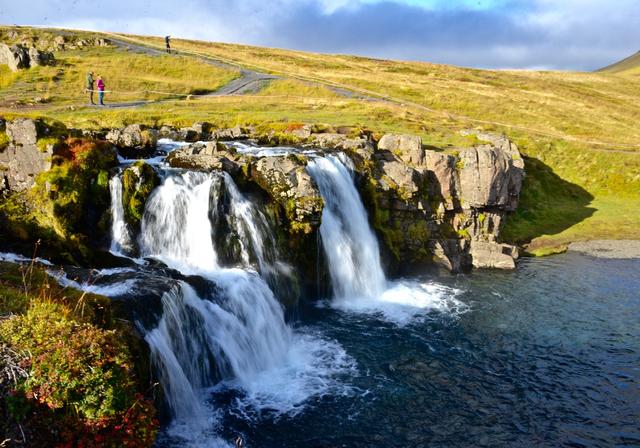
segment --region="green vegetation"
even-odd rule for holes
[[[640,127],[636,126],[640,110],[640,78],[633,73],[588,73],[479,70],[415,62],[388,61],[341,55],[331,55],[174,39],[171,44],[181,55],[143,54],[118,48],[96,48],[56,53],[60,63],[55,67],[41,67],[21,73],[16,80],[7,70],[0,71],[6,89],[0,89],[0,115],[10,118],[20,116],[47,117],[77,128],[99,129],[132,124],[189,126],[196,121],[208,121],[219,127],[253,125],[277,131],[264,144],[289,143],[286,127],[303,123],[326,123],[327,129],[343,126],[374,130],[377,136],[390,131],[420,135],[425,145],[455,153],[458,148],[474,144],[474,138],[460,136],[459,130],[471,127],[491,132],[504,133],[516,141],[527,158],[527,177],[518,214],[508,221],[502,239],[538,246],[561,244],[574,239],[606,239],[639,238],[640,164]],[[204,63],[206,57],[281,77],[268,83],[258,94],[183,99],[137,95],[113,101],[158,100],[141,106],[113,109],[99,109],[82,106],[86,98],[77,90],[89,65],[108,74],[108,88],[131,90],[145,89],[187,93],[196,89],[212,89],[239,74]],[[27,99],[38,89],[46,93],[49,103],[15,109],[2,106]],[[162,50],[164,43],[161,37],[119,36],[135,44]],[[340,94],[340,89],[357,93],[353,96]],[[93,36],[111,37],[93,32]]]
[[[3,417],[0,426],[1,439],[23,440],[29,446],[63,446],[148,447],[153,443],[157,427],[153,405],[138,393],[127,331],[122,322],[111,317],[110,299],[59,287],[43,270],[31,265],[25,267],[0,262],[0,314],[5,318],[0,321],[0,351],[3,355],[0,365],[0,370],[19,372],[15,382],[0,378],[0,413]]]
[[[5,132],[0,132],[0,151],[4,150],[9,144],[10,142],[10,140],[8,136]]]

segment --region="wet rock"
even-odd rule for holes
[[[473,267],[478,268],[490,268],[510,270],[516,268],[515,261],[518,255],[517,248],[507,244],[502,244],[491,242],[471,241],[469,253]]]
[[[125,215],[125,219],[132,228],[137,229],[141,221],[146,203],[151,193],[160,183],[160,178],[152,167],[146,163],[142,162],[137,163],[125,169],[122,175],[123,195],[123,203]]]
[[[468,262],[466,254],[469,243],[465,240],[453,239],[441,239],[431,241],[429,245],[433,256],[433,261],[437,264],[452,272],[458,272],[464,267],[468,265]]]
[[[415,165],[422,165],[424,162],[425,152],[422,146],[422,142],[421,138],[417,136],[404,134],[400,135],[392,134],[387,134],[382,137],[378,143],[378,149],[389,151],[399,157],[404,161]]]

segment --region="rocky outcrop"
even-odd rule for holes
[[[154,151],[159,137],[158,131],[141,124],[131,124],[122,129],[113,129],[106,134],[106,140],[117,146],[124,155],[134,158]]]
[[[317,187],[306,170],[306,158],[299,156],[286,156],[284,157],[269,157],[261,158],[252,163],[250,167],[250,179],[268,193],[270,197],[284,209],[290,224],[292,231],[297,232],[309,233],[319,226],[324,203]]]
[[[160,182],[159,176],[151,166],[143,162],[138,162],[133,165],[125,169],[122,174],[122,194],[125,218],[126,222],[131,228],[136,229],[139,227],[147,200],[151,193]]]
[[[484,268],[507,269],[505,270],[516,269],[515,261],[518,257],[518,252],[516,248],[510,245],[491,242],[471,241],[470,246],[469,254],[473,267],[478,268]]]
[[[0,173],[3,179],[2,183],[5,189],[12,191],[23,191],[33,186],[36,176],[51,167],[51,161],[53,154],[53,148],[45,147],[41,150],[38,146],[38,138],[46,134],[47,128],[40,122],[28,119],[17,119],[6,123],[5,131],[9,142],[4,149],[0,148]]]
[[[5,64],[13,71],[17,71],[40,65],[52,65],[55,63],[55,59],[52,53],[41,51],[34,47],[25,47],[21,45],[7,45],[0,42],[0,64]]]

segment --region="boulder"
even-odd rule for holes
[[[39,127],[35,121],[28,119],[18,119],[6,123],[6,132],[10,141],[8,146],[0,151],[0,163],[3,173],[5,187],[13,191],[20,191],[25,190],[33,186],[36,176],[41,173],[50,169],[51,165],[51,159],[53,155],[51,146],[39,149],[37,144]]]
[[[30,47],[28,50],[29,60],[29,67],[39,66],[52,65],[55,63],[55,59],[52,53],[38,50],[34,47]]]
[[[192,125],[192,129],[196,132],[198,140],[207,140],[211,138],[211,132],[213,125],[207,122],[197,122]]]
[[[309,233],[320,224],[324,203],[316,185],[306,170],[306,161],[294,156],[285,157],[264,157],[251,164],[250,178],[271,196],[274,201],[282,206],[291,224],[292,230],[300,230],[305,233]]]
[[[428,178],[429,192],[431,196],[440,198],[446,210],[453,210],[457,208],[459,204],[457,197],[459,186],[459,181],[458,174],[456,170],[456,163],[457,159],[452,155],[434,151],[425,151],[425,162],[426,174]]]
[[[344,135],[336,133],[323,133],[321,134],[314,134],[312,138],[312,144],[318,148],[327,149],[335,149],[342,145],[348,138]]]
[[[517,150],[512,151],[509,143],[509,149],[505,150],[501,147],[490,145],[477,146],[460,151],[459,160],[460,196],[462,208],[468,208],[498,207],[508,211],[514,211],[517,206],[524,176],[524,163]]]
[[[178,132],[178,140],[181,140],[187,142],[194,142],[198,141],[198,137],[199,137],[197,132],[191,128],[181,128]]]
[[[516,268],[515,259],[517,259],[517,248],[507,244],[502,244],[491,242],[471,241],[470,245],[469,254],[473,267],[478,268],[490,268],[511,270]]]
[[[217,140],[228,140],[245,139],[249,136],[244,132],[240,126],[237,126],[232,128],[220,130],[213,133],[212,137]]]
[[[178,140],[180,136],[179,132],[174,128],[166,125],[164,125],[159,129],[158,134],[159,138],[163,138],[173,140]]]
[[[29,54],[27,49],[20,45],[14,45],[10,46],[0,43],[0,63],[8,65],[13,72],[23,69],[29,68]]]
[[[140,124],[127,125],[124,129],[115,129],[106,134],[106,138],[108,141],[123,149],[152,149],[156,146],[159,134],[157,130],[148,128],[144,125]]]
[[[65,37],[61,35],[59,35],[54,38],[54,46],[58,51],[63,50],[64,50],[66,41]]]
[[[416,165],[422,165],[424,162],[425,152],[422,146],[422,141],[420,137],[412,135],[405,135],[387,134],[382,137],[378,143],[378,149],[389,151],[401,158],[404,161]]]

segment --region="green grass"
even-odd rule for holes
[[[5,68],[0,74],[0,105],[18,101],[30,100],[37,96],[57,105],[74,105],[88,100],[84,90],[86,74],[92,69],[96,75],[101,74],[106,85],[106,89],[115,92],[106,94],[106,102],[119,102],[145,100],[157,100],[175,97],[212,92],[239,76],[239,71],[223,69],[188,57],[163,55],[153,56],[133,53],[115,48],[94,48],[56,53],[57,63],[55,67],[38,67],[16,73],[8,72]],[[155,93],[147,91],[163,92]]]

